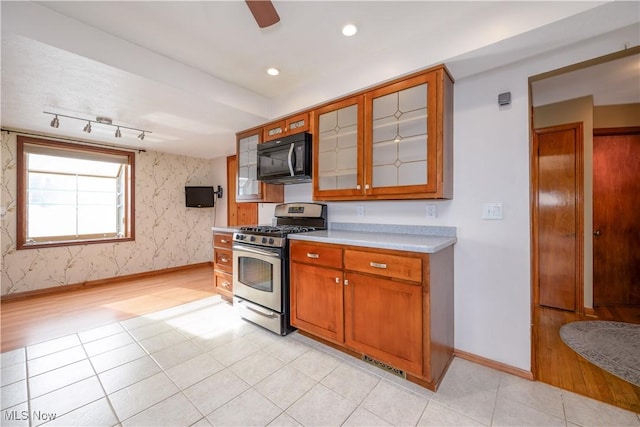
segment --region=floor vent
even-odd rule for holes
[[[402,378],[406,379],[406,373],[402,370],[391,366],[385,363],[378,360],[372,358],[366,355],[362,355],[362,360],[370,364],[386,371],[392,374]]]

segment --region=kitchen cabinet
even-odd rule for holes
[[[232,303],[233,295],[233,271],[232,248],[232,233],[220,232],[214,232],[213,238],[214,266],[214,282],[216,290],[225,300]]]
[[[453,82],[443,65],[382,85],[348,98],[320,107],[314,111],[314,180],[313,195],[314,200],[438,199],[448,199],[453,197],[452,135],[453,125]]]
[[[273,123],[268,124],[263,127],[263,141],[265,142],[285,136],[301,132],[307,131],[310,129],[309,116],[309,112],[298,114]]]
[[[284,201],[284,189],[282,184],[267,184],[262,182],[257,179],[257,147],[262,141],[263,128],[257,128],[236,134],[237,140],[237,166],[236,203],[247,202],[261,202],[280,203]]]
[[[331,343],[349,353],[368,357],[405,372],[408,379],[435,390],[453,356],[453,246],[431,254],[326,243],[290,240],[291,323],[302,332]]]

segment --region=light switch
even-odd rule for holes
[[[503,219],[503,207],[502,203],[484,203],[482,211],[482,219],[499,219],[499,220]]]
[[[365,207],[362,205],[358,205],[357,208],[357,216],[360,217],[364,217],[365,215]]]

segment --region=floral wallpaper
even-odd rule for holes
[[[0,205],[3,209],[0,234],[1,264],[1,295],[17,293],[95,280],[211,261],[212,255],[212,228],[215,215],[213,208],[185,208],[184,185],[212,185],[212,161],[151,151],[136,153],[135,177],[136,181],[135,198],[135,241],[24,250],[16,251],[16,133],[2,132],[0,162],[2,168],[1,197]]]

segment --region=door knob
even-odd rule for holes
[[[601,231],[598,229],[596,230],[595,230],[593,234],[595,237],[599,237],[601,235]]]

